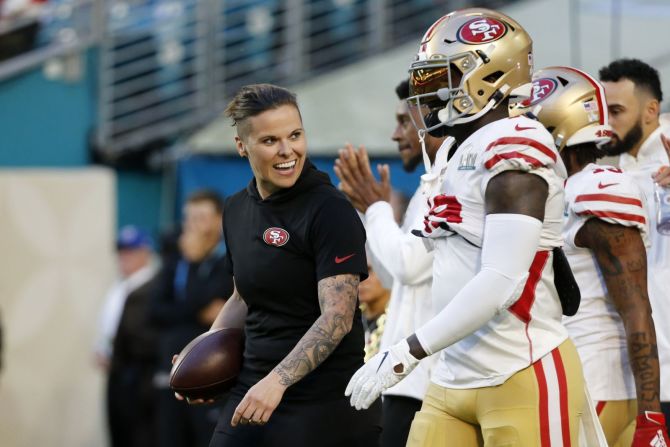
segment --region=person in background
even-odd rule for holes
[[[382,181],[378,182],[372,174],[367,155],[362,148],[355,152],[352,147],[347,147],[336,162],[335,171],[341,182],[340,187],[361,214],[367,231],[370,263],[385,286],[392,289],[380,346],[383,350],[406,337],[433,316],[431,294],[433,254],[427,251],[421,239],[411,234],[411,230],[423,222],[424,209],[426,198],[418,186],[405,211],[399,218],[387,171],[381,170]],[[423,397],[429,384],[431,367],[435,359],[427,359],[400,384],[386,391],[383,400],[383,418],[382,447],[405,447],[413,416],[421,407]],[[406,101],[409,95],[409,80],[405,79],[399,83],[395,90],[398,100],[395,115],[396,125],[390,139],[395,142],[405,171],[414,172],[422,163],[422,149],[417,132],[412,123]],[[425,135],[426,157],[432,164],[438,150],[444,139]]]
[[[647,289],[646,244],[648,240],[648,225],[642,195],[634,179],[620,169],[595,162],[606,154],[600,147],[610,141],[611,133],[603,87],[588,74],[570,67],[549,67],[533,74],[536,95],[529,106],[520,111],[531,112],[552,133],[569,176],[565,186],[565,213],[563,235],[566,255],[581,292],[581,303],[576,315],[564,318],[564,323],[579,352],[590,395],[597,403],[595,407],[608,444],[612,446],[637,446],[663,445],[663,440],[668,441],[659,401],[659,368],[655,331]],[[541,87],[554,83],[556,88],[547,91]]]
[[[406,212],[410,202],[410,198],[406,196],[403,192],[393,189],[391,192],[390,200],[389,202],[393,210],[394,219],[398,225],[402,225],[405,217]]]
[[[382,335],[384,330],[386,319],[386,310],[390,297],[391,291],[384,287],[371,265],[368,262],[368,278],[363,281],[359,284],[359,300],[362,314],[362,318],[365,335],[365,359],[366,361],[378,352]]]
[[[154,421],[154,405],[152,377],[155,370],[156,332],[148,323],[148,306],[156,285],[157,266],[154,261],[151,239],[148,234],[134,226],[126,226],[120,229],[117,241],[118,262],[120,278],[109,290],[100,317],[100,333],[95,352],[97,363],[107,374],[107,416],[112,447],[149,447],[155,445]]]
[[[647,253],[648,281],[649,297],[655,323],[661,373],[660,396],[662,409],[667,423],[670,419],[670,323],[670,289],[667,285],[667,280],[670,276],[670,236],[659,233],[656,226],[657,207],[654,198],[654,176],[660,168],[669,164],[669,157],[664,147],[662,136],[670,134],[670,121],[667,116],[660,116],[660,110],[663,96],[658,72],[646,63],[635,59],[619,59],[600,69],[599,75],[604,87],[613,134],[612,141],[606,148],[608,155],[619,156],[619,167],[634,177],[647,202],[647,218],[649,225],[650,248]]]
[[[223,201],[219,195],[213,191],[204,190],[191,193],[185,204],[183,214],[183,229],[178,241],[181,258],[175,263],[166,264],[161,272],[159,287],[153,298],[151,309],[152,319],[159,329],[158,354],[159,358],[158,369],[153,381],[158,390],[157,424],[159,447],[194,447],[207,446],[218,417],[218,407],[214,405],[190,406],[176,400],[169,387],[169,376],[173,356],[181,351],[191,340],[207,330],[233,290],[233,280],[224,267],[225,251],[222,244]]]

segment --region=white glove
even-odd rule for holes
[[[378,353],[373,357],[355,373],[349,382],[345,391],[345,396],[351,396],[350,404],[358,410],[366,409],[380,396],[382,392],[398,383],[418,365],[419,360],[410,354],[408,342],[404,340],[391,347],[387,351]]]

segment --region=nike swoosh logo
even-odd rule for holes
[[[517,131],[521,131],[526,130],[537,129],[534,127],[523,127],[517,124],[515,126],[515,130]]]
[[[603,189],[612,186],[620,184],[618,183],[614,183],[604,184],[601,182],[599,182],[598,187],[599,189]]]
[[[389,352],[390,351],[386,351],[383,356],[380,362],[376,371],[376,373],[378,372],[381,366],[387,357]]]
[[[342,257],[341,258],[337,256],[335,258],[335,263],[338,264],[342,263],[355,256],[355,253],[350,255]]]

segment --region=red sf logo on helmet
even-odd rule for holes
[[[459,30],[457,36],[460,41],[467,44],[478,44],[496,41],[505,35],[507,29],[504,23],[496,19],[487,17],[480,17],[471,20],[462,25]]]
[[[541,101],[551,95],[555,91],[558,84],[554,79],[548,78],[539,78],[541,79],[534,80],[532,84],[532,95],[530,105],[533,105]]]
[[[289,233],[285,230],[281,228],[275,227],[270,227],[264,231],[263,235],[263,239],[266,244],[271,245],[278,247],[285,245],[289,239]]]

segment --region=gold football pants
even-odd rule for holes
[[[629,447],[632,443],[636,424],[637,408],[637,400],[619,400],[617,401],[599,401],[596,405],[596,411],[608,443],[611,447]]]
[[[523,447],[578,446],[579,424],[584,404],[583,379],[581,364],[573,342],[568,339],[542,359],[513,375],[504,383],[498,386],[470,389],[447,389],[431,382],[420,411],[415,414],[406,447]]]

